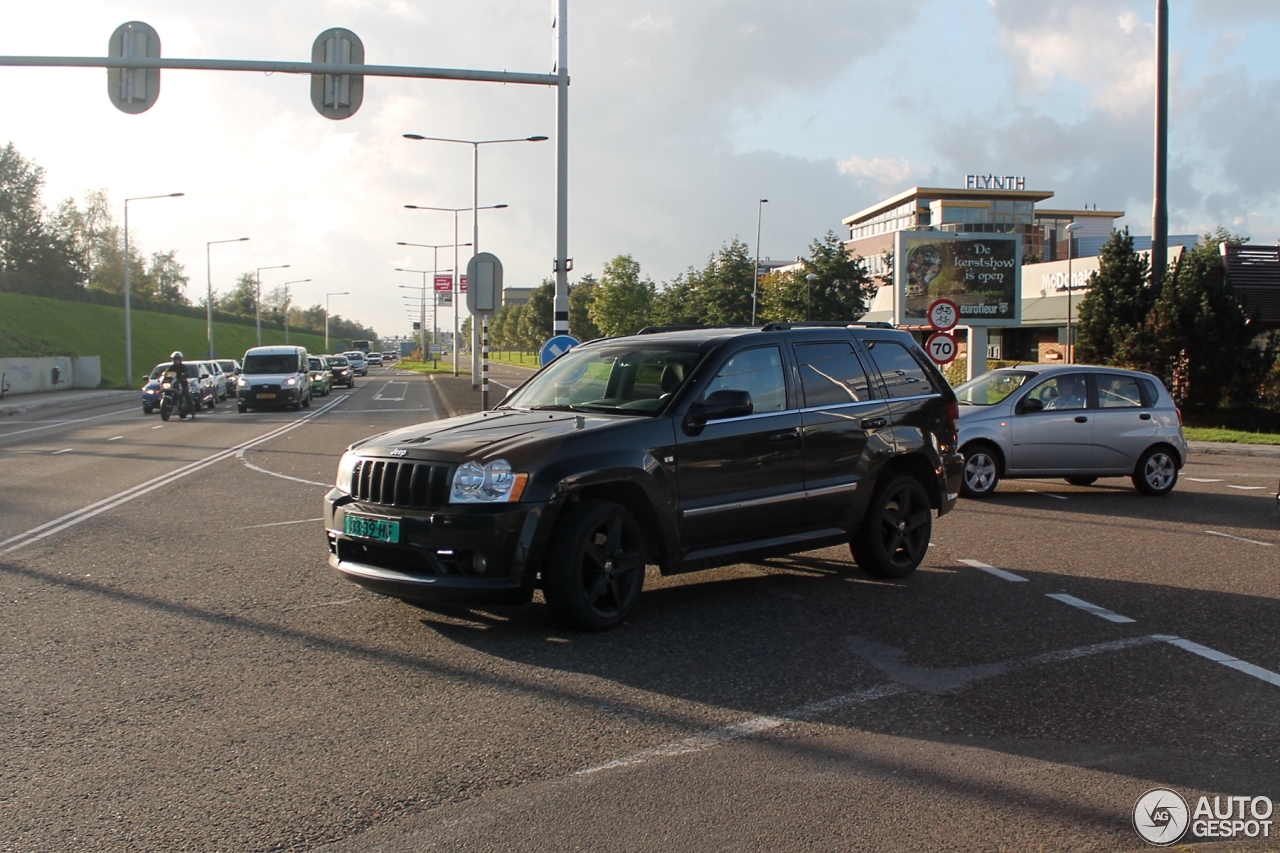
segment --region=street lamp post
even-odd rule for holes
[[[459,244],[420,244],[408,242],[398,241],[397,245],[403,246],[433,248],[433,289],[435,283],[435,277],[439,275],[438,262],[438,248],[455,248],[455,269],[457,269],[456,256],[456,250]],[[434,296],[433,290],[433,344],[439,344],[437,314],[438,303]],[[469,242],[460,245],[465,246],[472,246]],[[451,274],[454,270],[448,270]]]
[[[325,351],[329,353],[329,316],[330,298],[334,295],[349,295],[349,292],[332,292],[326,294],[325,317]]]
[[[458,376],[459,326],[459,271],[457,248],[460,244],[458,242],[458,213],[469,208],[448,208],[405,204],[406,209],[443,211],[454,213],[455,259],[452,299],[454,324],[452,349],[453,353],[453,376]],[[509,206],[504,203],[473,208],[473,218],[476,211],[483,209],[504,209]],[[473,368],[473,391],[475,388],[475,372]],[[474,242],[466,245],[474,245]]]
[[[209,359],[216,358],[214,347],[212,307],[211,266],[211,254],[210,247],[215,244],[246,241],[251,238],[243,237],[224,240],[208,241],[206,247],[207,293],[206,297],[207,315],[207,332]]]
[[[1074,279],[1073,278],[1072,263],[1074,255],[1074,239],[1071,235],[1082,226],[1080,222],[1072,222],[1066,226],[1068,237],[1068,268],[1067,291],[1067,334],[1066,347],[1068,364],[1074,364],[1073,320],[1072,316]]]
[[[811,273],[806,276],[806,321],[812,321],[811,308],[811,289],[814,281],[818,279],[817,274]]]
[[[549,138],[543,135],[531,136],[522,138],[476,140],[467,140],[448,138],[428,137],[418,134],[404,134],[405,138],[418,141],[435,141],[471,145],[473,149],[472,167],[473,189],[473,237],[472,241],[473,256],[478,253],[478,161],[479,148],[481,145],[524,142],[538,142],[545,141]],[[473,390],[478,388],[478,350],[479,334],[477,324],[473,322],[472,335],[472,380]],[[558,303],[555,307],[557,314],[563,310],[567,322],[567,304],[562,308]],[[559,293],[556,300],[559,302]]]
[[[425,314],[428,271],[415,269],[401,268],[395,268],[396,271],[415,273],[420,273],[422,277],[419,326],[420,350],[422,353],[422,360],[424,364],[427,360],[428,352],[425,341]],[[413,289],[406,286],[401,285],[402,288]]]
[[[284,283],[285,296],[284,305],[284,321],[285,343],[287,346],[289,342],[289,322],[288,318],[289,308],[289,293],[288,288],[290,284],[310,282],[312,279],[306,279],[290,281]]]
[[[125,388],[132,387],[132,350],[131,327],[131,311],[130,300],[131,296],[129,252],[128,205],[130,201],[149,200],[153,199],[181,197],[185,193],[173,193],[143,197],[125,198],[124,203],[124,271],[123,289],[124,297],[125,353]]]
[[[759,264],[760,252],[760,241],[762,214],[762,207],[764,203],[768,203],[768,199],[759,199],[758,206],[755,264],[753,271],[752,316],[752,325],[756,324],[758,289]]]
[[[277,269],[290,268],[289,264],[284,265],[266,266],[255,269],[255,276],[256,289],[255,302],[255,318],[257,330],[257,345],[261,347],[262,343],[260,309],[261,293],[260,272],[265,269]]]

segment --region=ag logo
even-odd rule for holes
[[[1165,846],[1173,844],[1180,840],[1187,830],[1189,819],[1189,811],[1185,800],[1177,793],[1167,789],[1157,788],[1148,791],[1139,798],[1134,807],[1132,818],[1134,828],[1145,841],[1156,846]]]

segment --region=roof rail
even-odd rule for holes
[[[733,329],[737,328],[746,329],[753,329],[757,326],[734,324],[712,325],[704,325],[690,324],[687,325],[648,326],[635,333],[639,335],[681,331],[717,329]]]
[[[877,321],[844,321],[806,321],[769,323],[763,327],[761,331],[785,331],[793,329],[814,327],[819,328],[829,328],[836,327],[841,328],[854,326],[868,328],[891,329],[895,328],[891,323]]]

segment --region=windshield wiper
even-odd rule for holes
[[[530,411],[584,411],[586,410],[578,406],[567,404],[556,404],[552,405],[537,405],[525,407]]]

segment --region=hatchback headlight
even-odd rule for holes
[[[529,475],[515,472],[510,463],[503,459],[497,459],[483,465],[475,461],[469,461],[459,466],[454,475],[450,499],[450,503],[486,503],[519,501]]]
[[[336,488],[345,493],[350,493],[352,477],[359,458],[355,453],[348,451],[343,454],[340,460],[338,466],[335,484]]]

